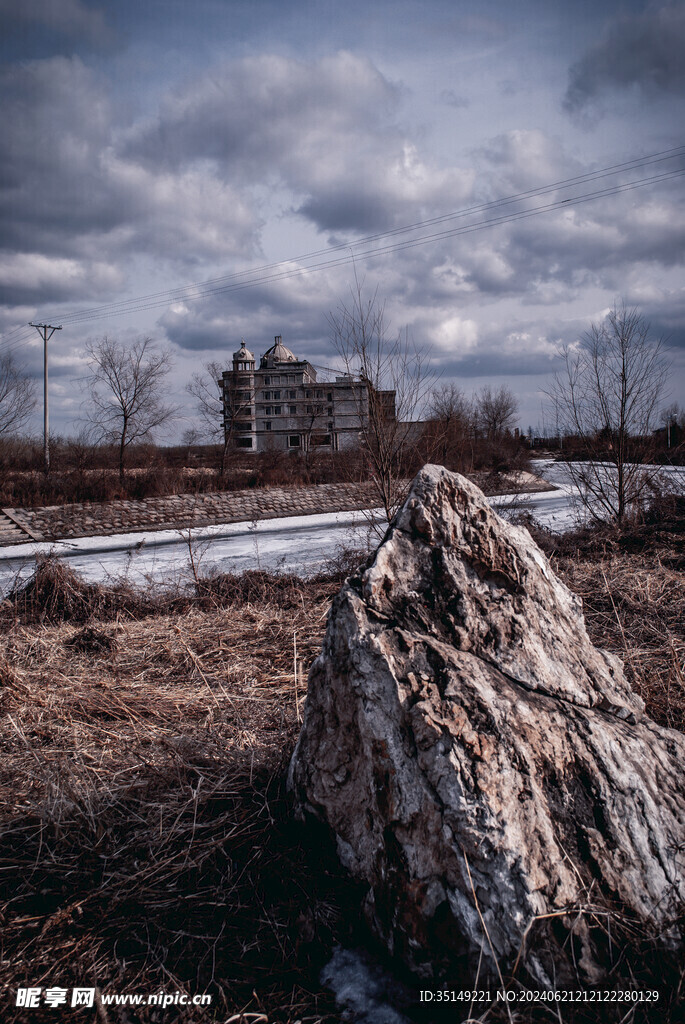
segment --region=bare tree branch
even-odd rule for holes
[[[0,356],[0,436],[16,433],[26,422],[30,416],[36,403],[35,384],[26,374],[23,368],[17,365],[11,353],[7,353]]]
[[[474,402],[474,418],[476,427],[488,441],[493,442],[501,440],[505,435],[513,429],[518,411],[518,401],[511,391],[505,386],[501,386],[498,391],[493,391],[489,386],[485,386],[476,394]]]
[[[162,393],[164,382],[172,366],[170,352],[157,352],[150,338],[139,339],[130,348],[104,336],[100,341],[87,344],[91,374],[86,380],[91,402],[88,417],[98,435],[98,440],[117,444],[119,448],[119,474],[123,478],[126,451],[131,444],[152,438],[157,430],[169,422],[176,415],[176,408],[163,402]]]
[[[583,460],[567,462],[569,474],[578,490],[583,507],[596,520],[612,520],[621,528],[628,514],[638,508],[645,495],[651,490],[658,470],[648,468],[646,464],[654,449],[653,433],[668,372],[660,341],[651,338],[649,325],[637,309],[622,305],[614,307],[603,321],[592,324],[580,342],[563,348],[564,371],[556,376],[548,395],[560,431],[573,437]]]
[[[432,391],[429,403],[429,417],[423,432],[430,459],[439,459],[446,468],[463,472],[473,469],[473,412],[471,404],[457,384],[452,383],[442,385]]]
[[[416,417],[436,380],[436,375],[428,370],[426,357],[406,334],[400,334],[393,340],[388,338],[383,305],[376,292],[369,298],[364,297],[362,284],[356,278],[349,305],[342,304],[328,318],[335,346],[347,373],[364,386],[352,388],[357,404],[363,443],[379,499],[389,522],[405,497],[404,464],[408,451],[416,439]]]

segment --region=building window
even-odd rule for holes
[[[328,406],[327,412],[329,416],[332,416],[333,414],[333,406]]]
[[[313,408],[312,405],[307,405],[306,408],[306,413],[310,414],[313,412]]]
[[[279,384],[280,382],[280,376],[276,375],[271,377],[271,383],[274,384]]]
[[[278,390],[273,392],[273,398],[274,400],[278,400],[282,397],[281,396],[280,390]]]
[[[278,406],[274,406],[274,415],[281,415],[281,410],[282,408],[279,404]]]
[[[328,392],[330,393],[327,393],[327,398],[328,402],[332,402],[333,401],[333,397],[332,392]]]
[[[297,413],[297,406],[295,405],[290,405],[289,408],[289,414],[292,415],[296,415]]]
[[[250,421],[235,421],[235,430],[238,432],[247,432],[251,431],[251,425]]]
[[[265,409],[265,415],[272,415],[272,411],[273,411],[271,406],[266,406]]]
[[[300,435],[289,435],[288,443],[290,448],[297,448],[301,447],[301,439]]]
[[[307,399],[311,398],[311,392],[310,390],[306,390],[305,392],[305,396]]]
[[[264,431],[270,431],[271,429],[271,422],[267,421],[265,421],[262,426]]]
[[[321,390],[317,390],[316,393],[316,397],[319,398],[323,398],[323,391]]]
[[[269,385],[271,383],[271,379],[270,376],[265,376],[264,379],[264,383],[265,385]]]
[[[237,447],[242,448],[252,448],[252,437],[242,437],[237,439]]]
[[[268,401],[269,399],[270,401],[272,396],[270,391],[264,391],[263,394],[263,398]]]
[[[331,446],[331,439],[330,434],[313,434],[311,437],[311,443],[312,447],[327,446]]]
[[[289,393],[289,398],[291,399],[295,399],[296,397],[296,391],[294,390],[290,390]]]

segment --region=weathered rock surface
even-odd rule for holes
[[[606,958],[602,935],[583,908],[612,905],[665,928],[685,895],[685,804],[682,781],[685,737],[642,718],[642,701],[628,688],[619,659],[592,647],[585,629],[580,601],[557,578],[526,530],[506,524],[492,511],[480,491],[462,477],[430,465],[420,472],[371,566],[360,578],[348,580],[333,604],[323,651],[311,669],[303,727],[291,764],[290,779],[300,813],[312,813],[330,825],[341,859],[353,875],[369,884],[365,910],[372,925],[393,952],[422,974],[473,970],[480,952],[491,969],[513,965],[533,919],[536,943],[528,943],[526,967],[539,984],[600,981]]]

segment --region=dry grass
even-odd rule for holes
[[[225,574],[202,576],[195,568],[188,575],[188,587],[170,591],[153,586],[147,591],[137,589],[125,582],[116,582],[111,585],[88,583],[57,557],[50,555],[39,561],[35,572],[28,581],[18,583],[0,604],[0,624],[27,624],[87,623],[103,619],[129,620],[167,613],[181,615],[192,609],[212,610],[234,605],[275,603],[280,607],[304,607],[305,597],[308,602],[329,599],[336,593],[342,580],[357,568],[364,558],[364,552],[352,550],[341,553],[330,560],[326,572],[307,581],[290,574],[272,574],[259,570],[247,571],[239,575]]]
[[[199,582],[195,596],[150,599],[126,590],[91,590],[57,564],[46,565],[35,584],[1,607],[4,634],[0,639],[0,925],[0,978],[11,995],[3,997],[4,1021],[53,1021],[59,1011],[11,1009],[17,985],[95,985],[104,993],[175,991],[213,994],[213,1006],[205,1010],[109,1009],[96,1018],[75,1010],[73,1019],[95,1024],[131,1024],[223,1022],[242,1010],[279,1022],[313,1024],[340,1020],[330,995],[322,991],[317,976],[335,941],[345,941],[356,924],[358,896],[319,836],[292,823],[284,787],[285,769],[296,738],[307,670],[320,645],[334,582],[277,581],[261,573]],[[685,573],[668,553],[652,558],[614,553],[602,558],[557,557],[557,568],[583,598],[593,640],[620,653],[655,719],[682,729],[684,724]],[[563,1022],[589,1019],[566,1008]],[[297,687],[293,663],[295,635],[299,665]],[[662,1020],[677,1019],[662,1005]]]
[[[296,693],[293,664],[293,635],[296,630],[298,655],[306,668],[319,646],[327,607],[325,599],[300,609],[266,605],[150,617],[141,621],[109,621],[81,629],[69,624],[35,627],[15,625],[2,640],[0,662],[3,767],[0,776],[3,834],[0,844],[0,888],[3,931],[0,973],[12,993],[17,985],[96,985],[104,992],[208,991],[215,997],[212,1011],[185,1012],[184,1021],[223,1019],[236,1010],[268,1004],[270,1020],[324,1020],[331,1001],[318,993],[316,944],[335,918],[335,871],[302,871],[311,855],[289,817],[282,784],[285,766],[297,733],[302,680]],[[152,1009],[119,1017],[110,1009],[108,1020],[153,1021]],[[39,1020],[41,1011],[34,1010],[16,1019]],[[310,979],[316,993],[305,991]]]
[[[616,553],[603,557],[558,558],[555,567],[570,588],[582,597],[588,631],[594,643],[615,653],[624,661],[630,683],[645,701],[647,714],[661,725],[685,731],[685,574],[671,551],[654,551],[640,555]]]

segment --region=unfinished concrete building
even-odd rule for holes
[[[362,439],[368,411],[368,385],[350,374],[333,375],[334,379],[329,381],[317,380],[317,369],[308,361],[298,359],[282,342],[279,334],[256,366],[256,359],[242,340],[240,349],[233,356],[232,370],[225,370],[219,383],[223,398],[224,431],[237,448],[255,452],[271,450],[307,451],[315,448],[336,451],[357,447]],[[389,413],[394,415],[394,392],[383,392]]]

